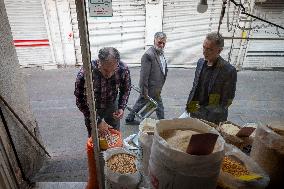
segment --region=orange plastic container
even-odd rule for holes
[[[96,164],[94,154],[94,152],[92,139],[90,136],[87,141],[87,148],[88,162],[88,168],[89,172],[88,181],[86,188],[87,189],[99,189],[98,183],[97,181],[96,168]]]

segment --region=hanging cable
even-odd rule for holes
[[[222,22],[222,21],[224,17],[226,8],[227,0],[223,0],[223,2],[220,16],[218,28],[217,33],[219,36],[220,29]]]
[[[236,3],[235,0],[228,0],[230,1],[236,5],[237,6],[241,7],[242,11],[241,10],[241,14],[244,14],[251,17],[262,21],[274,26],[278,28],[280,28],[284,30],[284,27],[283,27],[279,25],[266,20],[259,17],[253,15],[246,12],[245,7],[241,4],[243,3]]]

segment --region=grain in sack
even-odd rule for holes
[[[249,188],[250,189],[264,189],[268,185],[269,181],[269,176],[265,172],[253,159],[242,152],[241,150],[234,146],[229,144],[225,144],[225,156],[223,160],[221,169],[220,174],[218,180],[218,185],[224,188],[237,189]]]
[[[171,188],[176,189],[211,189],[216,188],[221,165],[224,154],[224,145],[225,141],[223,139],[215,129],[197,119],[189,118],[184,119],[160,120],[156,125],[149,163],[149,175],[151,182],[151,187],[157,189]],[[199,156],[195,155],[191,155],[185,152],[185,146],[188,145],[188,137],[193,134],[193,132],[181,133],[184,135],[178,140],[183,140],[182,137],[187,138],[186,144],[176,143],[174,138],[170,139],[171,137],[164,139],[165,136],[169,130],[176,130],[177,132],[189,130],[199,133],[213,133],[219,135],[214,150],[211,154]],[[161,133],[164,136],[160,136]]]

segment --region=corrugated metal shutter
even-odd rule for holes
[[[20,65],[24,66],[29,65],[39,65],[51,63],[52,59],[47,32],[43,11],[41,0],[23,0],[19,1],[9,0],[4,0],[7,13],[12,32],[13,37]]]
[[[204,13],[197,13],[197,5],[199,1],[193,0],[164,0],[163,30],[167,34],[168,38],[166,46],[165,53],[169,60],[169,64],[174,65],[196,66],[198,58],[202,57],[202,48],[203,42],[207,33],[211,31],[217,31],[222,5],[222,1],[216,0],[208,1],[208,10]],[[228,32],[226,23],[227,15],[226,13],[220,32],[225,36],[232,36],[231,32]],[[228,57],[228,53],[230,49],[231,44],[231,40],[226,40],[224,49],[222,55],[225,59]],[[233,12],[235,12],[238,10],[233,10],[228,14],[232,16]],[[236,15],[235,18],[239,18]]]
[[[129,64],[134,63],[139,63],[141,57],[145,50],[145,0],[130,0],[126,1],[122,0],[112,0],[113,10],[113,17],[88,17],[88,23],[90,38],[90,47],[93,59],[97,57],[98,50],[103,47],[107,46],[111,46],[116,48],[120,51],[122,60]],[[77,18],[76,11],[75,0],[70,0],[73,27],[77,62],[80,63],[82,62]]]
[[[252,40],[248,42],[248,47],[245,59],[243,65],[244,68],[250,67],[253,68],[259,68],[280,67],[284,67],[284,40]],[[275,23],[279,25],[284,26],[284,0],[271,0],[269,1],[255,4],[255,10],[257,10],[256,14],[260,13],[261,17],[265,16],[268,21]],[[251,31],[250,37],[255,38],[280,38],[278,37],[284,38],[284,30],[280,29],[277,31],[280,33],[277,33],[276,27],[272,26],[267,27],[269,24],[256,20],[252,22],[252,28],[256,28]],[[257,29],[256,26],[259,26],[263,28]]]

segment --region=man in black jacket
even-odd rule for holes
[[[220,54],[224,46],[224,40],[221,34],[218,34],[216,31],[211,33],[207,34],[206,38],[203,44],[203,52],[204,58],[199,59],[197,63],[197,67],[195,72],[195,76],[192,88],[188,98],[187,103],[186,109],[192,118],[196,118],[203,119],[217,124],[223,121],[226,121],[228,116],[228,108],[232,103],[235,96],[237,77],[237,73],[236,69],[220,56]]]

